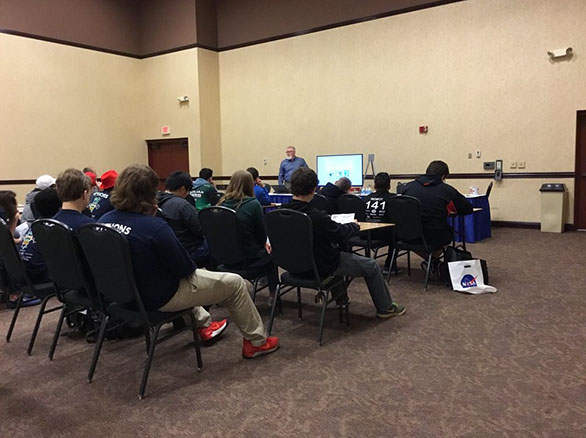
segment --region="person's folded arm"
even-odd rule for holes
[[[193,206],[191,204],[187,203],[183,208],[181,212],[182,217],[187,225],[188,229],[195,235],[202,235],[201,225],[198,218],[198,213],[197,209]]]
[[[271,202],[267,191],[265,187],[256,186],[261,190],[257,190],[256,196],[261,205],[269,205]]]
[[[454,192],[452,201],[458,215],[467,215],[473,213],[473,207],[467,199],[460,193],[454,189]]]
[[[158,230],[153,237],[153,241],[158,255],[161,262],[170,272],[180,278],[184,278],[192,274],[196,267],[194,263],[169,226],[165,225]]]

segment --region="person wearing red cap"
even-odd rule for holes
[[[106,213],[114,209],[110,201],[111,193],[115,185],[118,174],[115,170],[110,170],[101,175],[101,190],[94,193],[91,197],[87,212],[91,218],[97,220],[103,216]]]
[[[91,194],[95,193],[98,189],[97,182],[97,176],[95,172],[91,171],[85,171],[84,174],[90,179],[91,183],[90,194]]]

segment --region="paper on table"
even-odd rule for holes
[[[350,213],[348,214],[335,214],[331,215],[331,219],[335,222],[342,224],[345,224],[353,222],[355,218],[355,214],[354,213]]]

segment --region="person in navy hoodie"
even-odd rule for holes
[[[56,183],[56,188],[58,196],[63,203],[61,209],[53,218],[67,225],[75,231],[80,227],[88,223],[94,223],[95,219],[90,218],[81,213],[88,207],[92,191],[91,180],[88,176],[77,169],[70,168],[59,174]]]
[[[47,283],[51,281],[46,263],[36,245],[33,233],[30,227],[22,236],[18,249],[22,260],[30,278],[33,283]],[[41,218],[51,218],[58,212],[61,207],[61,202],[56,191],[52,186],[39,192],[35,198],[35,206]]]
[[[245,281],[237,274],[214,272],[198,269],[165,220],[155,217],[157,210],[156,195],[160,177],[149,167],[144,165],[133,165],[126,168],[119,176],[111,200],[114,210],[101,217],[98,222],[114,227],[128,239],[137,287],[146,309],[168,312],[179,311],[193,307],[202,340],[207,341],[223,332],[227,325],[227,320],[212,322],[210,314],[202,307],[215,304],[225,307],[244,336],[242,355],[247,359],[275,351],[280,345],[277,337],[266,337],[262,320],[248,292]]]
[[[115,185],[118,174],[115,170],[109,170],[102,175],[100,179],[101,181],[101,190],[93,193],[88,206],[89,217],[96,220],[114,208],[111,203],[110,197]]]

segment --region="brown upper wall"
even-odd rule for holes
[[[136,9],[141,0],[5,0],[1,0],[0,5],[0,28],[21,33],[93,47],[123,53],[137,54],[139,50],[139,39],[138,24],[136,18]]]
[[[11,31],[21,34],[69,43],[137,57],[171,50],[196,44],[195,0],[0,0],[0,29]]]
[[[140,18],[140,50],[138,54],[142,56],[163,52],[182,47],[195,45],[197,41],[196,32],[196,0],[141,0],[138,10]]]
[[[217,4],[218,28],[218,45],[220,49],[225,49],[248,45],[253,42],[260,42],[298,33],[304,33],[310,30],[331,27],[336,24],[355,21],[362,18],[366,19],[377,15],[390,15],[464,0],[446,0],[440,1],[418,0],[292,0],[218,0]]]
[[[197,0],[196,5],[197,15],[196,13],[197,33],[197,43],[203,47],[213,49],[218,49],[217,24],[217,0]]]
[[[0,0],[0,31],[35,37],[141,58],[198,45],[205,48],[223,50],[351,23],[463,0],[276,0]]]

